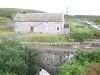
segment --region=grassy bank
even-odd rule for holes
[[[95,39],[95,37],[94,32],[97,31],[97,30],[93,28],[88,24],[80,21],[81,20],[75,19],[71,19],[73,20],[69,20],[68,22],[70,26],[70,38],[73,39],[75,40],[73,41],[81,42],[87,39]]]
[[[7,35],[11,33],[14,33],[12,27],[8,28],[0,29],[0,36],[5,35]]]
[[[71,33],[76,32],[81,32],[90,33],[95,30],[88,25],[88,24],[81,22],[80,22],[76,20],[69,20],[69,24],[71,27]]]
[[[31,37],[26,37],[22,39],[18,39],[21,41],[26,42],[64,42],[68,41],[68,38],[67,40],[66,35],[62,35],[50,34],[44,34],[34,33],[30,33],[31,35]]]

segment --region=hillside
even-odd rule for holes
[[[22,13],[44,13],[44,12],[36,10],[24,9],[12,8],[0,8],[0,17],[13,19],[15,15],[17,12]]]
[[[73,15],[75,16],[69,15],[65,15],[65,18],[69,17],[67,18],[70,19],[77,19],[85,21],[90,21],[94,22],[98,24],[100,24],[100,16],[98,15]]]

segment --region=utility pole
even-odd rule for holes
[[[68,23],[68,7],[66,7],[66,17]]]
[[[69,25],[69,33],[71,36],[70,32],[71,28],[69,24],[68,22],[69,18],[69,17],[68,13],[69,15],[68,8],[67,6],[66,8],[66,19],[67,25]],[[71,39],[69,36],[69,41]]]

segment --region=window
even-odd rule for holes
[[[59,27],[57,27],[57,30],[59,30]]]

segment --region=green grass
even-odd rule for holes
[[[0,36],[7,35],[8,35],[12,33],[14,33],[9,31],[4,31],[0,30]]]
[[[90,26],[89,24],[79,21],[81,20],[76,19],[72,19],[68,21],[68,22],[70,26],[70,38],[73,39],[75,40],[73,41],[82,42],[87,39],[93,39],[94,38],[93,33],[94,31],[98,31],[97,30],[91,27]]]
[[[76,20],[71,20],[70,19],[69,24],[71,27],[71,33],[75,32],[73,33],[80,32],[91,33],[94,29],[89,26],[88,24],[81,22],[80,22]]]
[[[31,33],[32,36],[27,38],[20,39],[19,41],[30,42],[66,42],[68,39],[67,40],[66,35],[62,35],[50,34],[43,34],[35,33]]]
[[[99,18],[97,18],[93,21],[98,25],[100,25],[100,16]]]
[[[5,35],[9,35],[7,34],[13,33],[13,29],[10,27],[11,28],[0,29],[0,36]]]
[[[0,25],[9,25],[11,21],[8,19],[0,19]]]

